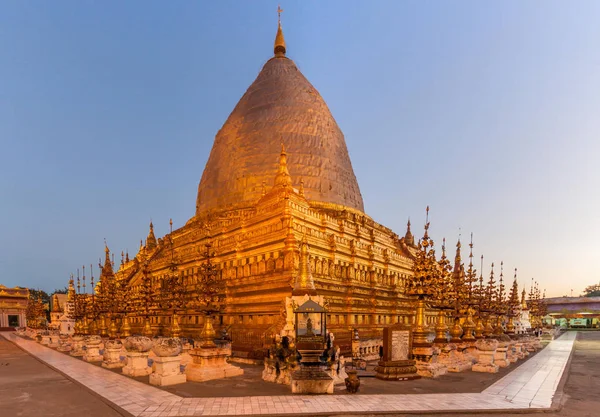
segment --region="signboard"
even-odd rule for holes
[[[410,330],[395,330],[391,329],[391,361],[406,360],[410,359],[409,358]]]
[[[384,335],[383,358],[384,361],[405,361],[413,359],[411,350],[412,344],[412,329],[406,325],[397,324],[397,325],[384,328]]]

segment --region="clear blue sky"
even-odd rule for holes
[[[535,277],[550,295],[578,294],[585,286],[600,281],[599,263],[600,215],[600,1],[581,1],[412,1],[365,2],[349,1],[282,2],[283,24],[289,55],[323,96],[345,135],[368,215],[402,235],[410,215],[416,236],[421,234],[425,206],[431,205],[432,234],[438,244],[445,235],[454,244],[461,228],[464,241],[474,231],[476,257],[485,254],[485,276],[491,262],[504,262],[509,281],[516,266],[521,284]],[[152,218],[158,237],[166,234],[170,217],[179,228],[194,214],[197,187],[215,135],[271,53],[277,24],[276,1],[65,1],[5,1],[0,9],[0,283],[52,290],[66,285],[70,273],[83,264],[97,264],[106,238],[112,251],[135,253]]]

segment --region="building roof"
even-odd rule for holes
[[[288,155],[288,166],[294,187],[298,187],[302,180],[306,198],[311,202],[340,205],[364,212],[363,200],[351,163],[344,136],[320,94],[303,75],[292,60],[285,56],[285,46],[281,39],[275,45],[275,56],[268,61],[235,107],[216,137],[198,188],[196,214],[201,215],[209,211],[253,206],[263,194],[263,184],[269,188],[273,186],[283,143]]]
[[[571,304],[594,303],[600,303],[600,297],[555,297],[546,299],[546,304],[550,305],[555,304]]]

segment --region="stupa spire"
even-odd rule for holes
[[[415,247],[415,244],[414,237],[411,231],[411,224],[410,219],[409,217],[407,224],[407,228],[405,236],[405,242],[408,246]]]
[[[146,240],[146,245],[148,250],[150,250],[154,249],[157,245],[157,241],[154,233],[153,224],[151,220],[150,222],[149,229],[149,233]]]
[[[309,251],[306,235],[304,235],[301,244],[299,268],[296,278],[293,291],[294,295],[302,295],[307,294],[312,295],[316,294],[316,290],[310,266]]]
[[[287,155],[284,144],[282,142],[281,146],[281,150],[279,162],[279,166],[277,175],[275,179],[275,186],[287,187],[291,187],[292,183],[292,180],[288,170],[287,163]]]
[[[105,277],[111,276],[115,273],[113,273],[113,268],[110,256],[110,251],[106,243],[105,241],[105,259],[103,267],[101,264],[102,275]]]
[[[274,47],[274,53],[276,57],[284,57],[286,52],[286,46],[284,36],[282,31],[281,22],[281,13],[284,11],[278,6],[277,13],[278,11],[278,28],[275,40]]]

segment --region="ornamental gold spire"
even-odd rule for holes
[[[67,300],[68,302],[72,302],[74,299],[75,294],[75,290],[73,274],[71,274],[69,282],[68,290],[67,295]]]
[[[157,241],[154,232],[153,224],[151,220],[149,227],[149,233],[146,240],[147,249],[150,250],[154,249],[157,245]]]
[[[294,295],[302,295],[307,294],[312,295],[316,293],[314,281],[310,267],[309,256],[309,249],[306,237],[304,234],[301,244],[299,268],[295,281],[293,292]]]
[[[291,187],[292,183],[292,180],[287,167],[287,154],[285,150],[284,144],[282,142],[281,146],[281,150],[279,164],[278,172],[275,179],[275,186],[287,187]]]
[[[105,277],[114,275],[112,264],[110,257],[110,251],[105,241],[105,257],[104,266],[100,265],[102,272],[101,270],[102,273]]]
[[[411,224],[410,219],[409,217],[407,224],[407,228],[405,236],[405,243],[409,246],[414,247],[416,246],[415,243],[414,237],[411,231]]]
[[[53,295],[52,304],[52,312],[62,312],[62,311],[57,294],[56,293]]]
[[[275,40],[274,47],[274,53],[276,57],[284,57],[286,52],[286,46],[284,36],[282,31],[281,22],[281,14],[283,11],[278,5],[278,28]]]

